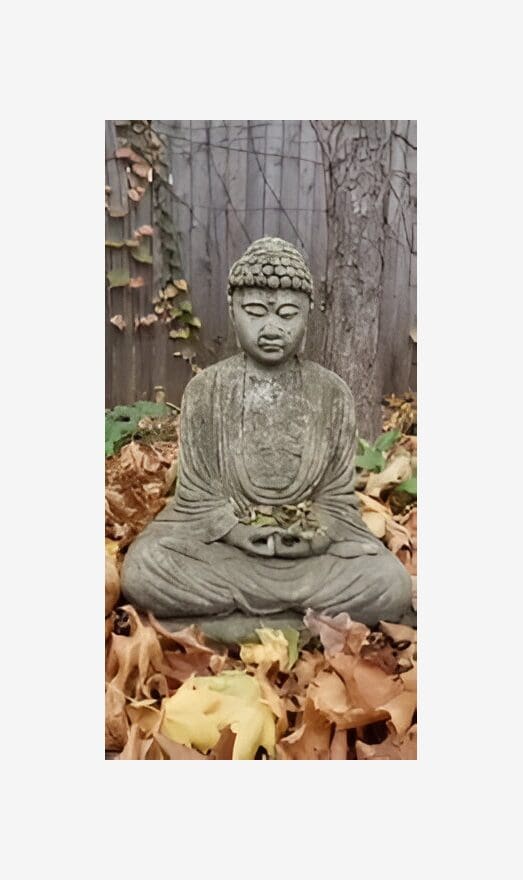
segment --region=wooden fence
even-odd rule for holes
[[[320,299],[325,280],[328,232],[325,183],[325,157],[310,121],[188,121],[155,121],[153,127],[162,143],[169,172],[172,217],[180,253],[180,276],[187,280],[194,313],[203,323],[195,349],[195,364],[203,367],[231,354],[235,348],[227,316],[226,289],[228,269],[251,241],[263,235],[281,236],[299,247],[310,262]],[[154,386],[164,385],[168,399],[178,404],[191,372],[191,364],[174,354],[177,345],[168,337],[169,326],[158,320],[148,325],[137,321],[154,311],[152,303],[160,284],[158,265],[160,243],[156,234],[151,239],[152,264],[135,260],[136,248],[108,247],[108,270],[131,266],[130,276],[141,278],[141,287],[106,287],[107,358],[107,406],[152,397]],[[396,170],[399,185],[408,187],[407,198],[398,198],[402,210],[391,223],[399,243],[386,270],[380,306],[381,336],[391,341],[383,346],[382,393],[416,387],[416,350],[415,337],[416,307],[416,181],[415,122],[402,121],[386,123],[395,134]],[[129,180],[124,161],[113,158],[118,145],[118,125],[106,123],[106,156],[108,204],[106,232],[109,241],[131,240],[136,229],[155,222],[153,188],[146,189],[139,201],[127,199]],[[122,315],[124,330],[110,322],[115,315]]]

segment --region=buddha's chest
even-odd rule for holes
[[[274,379],[263,379],[247,375],[245,379],[242,427],[242,454],[244,466],[253,485],[263,489],[285,489],[296,477],[300,467],[310,419],[309,407],[302,390],[300,373],[296,371]]]

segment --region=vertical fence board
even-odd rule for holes
[[[279,121],[272,121],[267,123],[265,150],[266,154],[264,171],[265,185],[264,230],[265,235],[278,236],[280,217],[283,212],[281,198],[282,172],[283,122]]]
[[[299,190],[300,174],[300,139],[301,127],[299,121],[292,120],[283,122],[282,148],[283,155],[281,179],[281,201],[284,209],[279,214],[279,221],[278,236],[286,240],[294,241],[298,224]]]
[[[188,282],[194,310],[203,323],[197,348],[197,364],[204,366],[231,354],[235,346],[228,320],[225,292],[228,269],[250,242],[264,234],[279,235],[302,248],[310,262],[318,292],[325,273],[327,239],[324,158],[311,121],[289,120],[162,120],[155,124],[167,142],[173,192],[173,220],[179,237],[184,275]],[[402,391],[415,386],[416,344],[408,337],[416,322],[416,247],[415,236],[416,122],[407,120],[391,123],[401,137],[391,137],[392,181],[398,197],[391,195],[386,206],[389,231],[386,246],[384,280],[380,313],[380,356],[384,391]],[[134,320],[153,311],[152,300],[158,289],[157,268],[135,263],[126,249],[108,249],[107,268],[129,267],[132,275],[141,275],[146,283],[143,288],[106,290],[106,406],[152,396],[154,385],[165,385],[168,398],[178,405],[192,369],[182,358],[173,358],[174,342],[168,338],[169,326],[160,322],[134,330]],[[112,188],[107,197],[115,211],[129,209],[124,162],[112,159],[117,144],[114,123],[107,123],[106,183]],[[149,189],[137,207],[132,204],[126,217],[107,218],[106,238],[118,240],[131,236],[137,225],[152,224],[152,197]],[[110,324],[111,315],[122,313],[127,325],[123,333]],[[319,310],[313,314],[312,336],[320,332],[324,317]],[[159,242],[153,239],[156,265]]]

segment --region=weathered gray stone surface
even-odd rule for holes
[[[237,643],[255,637],[256,629],[267,627],[274,629],[292,628],[300,631],[304,629],[303,614],[295,612],[283,612],[272,615],[247,615],[240,612],[235,612],[222,618],[218,617],[206,617],[168,618],[162,620],[162,625],[171,632],[175,632],[188,626],[196,624],[209,636],[217,641]]]
[[[410,606],[410,578],[403,566],[362,523],[354,490],[356,429],[353,398],[347,386],[336,374],[300,357],[310,311],[312,280],[301,256],[292,246],[278,239],[260,239],[232,268],[229,281],[230,312],[242,353],[205,369],[188,383],[182,405],[180,458],[175,498],[130,546],[123,568],[123,589],[127,599],[162,618],[223,618],[238,612],[257,619],[282,612],[300,617],[308,607],[334,614],[343,611],[371,626],[381,619],[398,621]],[[303,527],[289,530],[273,523],[245,524],[251,511],[261,506],[265,512],[306,502],[314,529]]]

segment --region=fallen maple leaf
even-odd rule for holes
[[[350,708],[345,685],[341,678],[332,670],[325,670],[320,672],[310,684],[307,694],[316,709],[324,715],[330,721],[337,722]]]
[[[330,752],[329,756],[330,760],[346,760],[348,751],[347,734],[347,730],[337,730],[333,737],[330,747]]]
[[[118,547],[117,542],[106,539],[105,546],[105,612],[106,618],[116,605],[120,595],[120,575],[117,561]]]
[[[159,732],[154,732],[153,737],[167,758],[171,760],[206,760],[206,757],[196,750],[187,747],[173,741]]]
[[[175,467],[178,457],[178,443],[160,442],[149,445],[132,442],[123,446],[116,455],[106,459],[106,536],[118,542],[121,549],[127,546],[143,529],[166,504],[166,495],[170,488],[175,474]]]
[[[325,760],[329,758],[332,725],[326,718],[324,714],[316,710],[311,700],[306,701],[302,724],[292,733],[279,741],[276,746],[276,752],[279,758],[285,760]]]
[[[416,691],[404,691],[385,704],[382,708],[390,714],[390,719],[387,723],[388,726],[396,736],[397,740],[401,743],[407,732],[412,727],[413,716],[416,709],[417,698]]]
[[[155,672],[161,672],[163,668],[163,658],[158,636],[152,627],[142,623],[136,610],[130,604],[121,608],[129,617],[131,624],[131,631],[129,635],[120,635],[112,633],[106,661],[106,673],[108,682],[123,693],[130,695],[137,699],[147,696],[144,687],[149,676]]]
[[[253,665],[258,666],[269,667],[274,663],[278,663],[281,671],[288,671],[290,666],[289,649],[289,644],[282,631],[268,628],[255,629],[256,634],[260,640],[260,644],[250,643],[243,644],[240,649],[240,657],[246,666]]]
[[[160,732],[182,745],[193,746],[206,753],[218,743],[221,731],[228,725],[236,735],[232,756],[233,760],[253,759],[259,747],[263,747],[271,757],[274,753],[275,741],[275,724],[272,712],[262,701],[259,685],[255,678],[242,671],[226,671],[219,675],[202,678],[193,677],[184,683],[173,696],[163,701],[165,715]]]
[[[352,624],[350,616],[345,612],[340,613],[333,617],[317,612],[308,607],[304,616],[303,621],[305,625],[313,635],[319,636],[325,651],[326,655],[336,653],[342,651],[345,645],[346,635]]]
[[[356,740],[356,755],[359,760],[416,760],[417,756],[417,745],[416,726],[413,726],[408,732],[403,743],[399,744],[394,743],[391,737],[387,737],[382,743],[372,745]]]
[[[126,701],[125,694],[113,684],[109,684],[106,689],[105,704],[105,748],[108,750],[115,750],[120,751],[126,744],[130,727],[128,718],[125,709]]]

